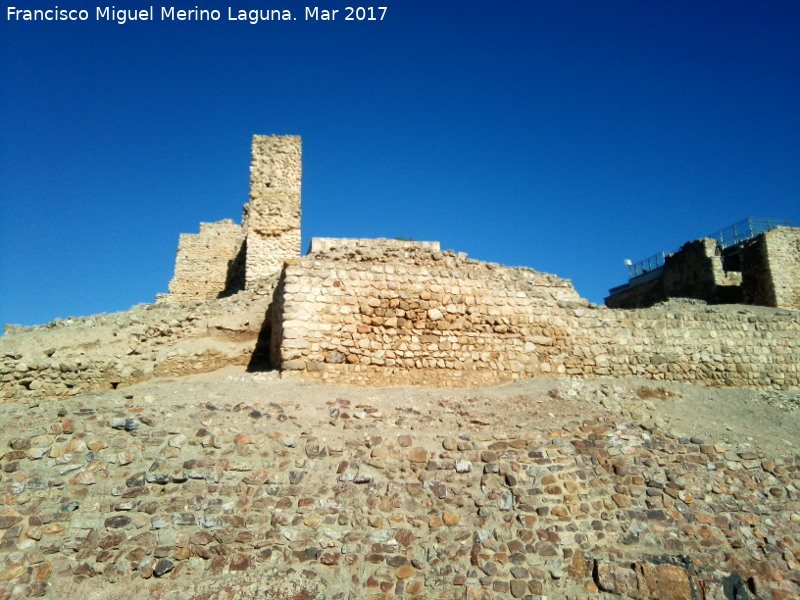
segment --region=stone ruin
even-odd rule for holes
[[[250,197],[240,226],[229,220],[201,224],[199,234],[181,235],[169,293],[158,296],[157,302],[114,315],[54,321],[43,328],[6,327],[0,371],[0,398],[15,399],[71,396],[88,391],[114,388],[152,377],[211,371],[226,365],[248,365],[251,370],[278,369],[282,376],[349,384],[464,387],[495,384],[541,376],[608,377],[632,376],[713,386],[779,390],[800,386],[800,311],[792,310],[797,296],[798,228],[777,228],[749,242],[748,255],[762,258],[741,260],[742,278],[724,270],[710,240],[692,243],[667,260],[662,281],[640,287],[677,290],[681,272],[701,275],[683,277],[698,289],[719,293],[726,283],[757,281],[747,270],[771,273],[752,298],[769,298],[778,308],[669,301],[638,309],[614,309],[594,305],[579,296],[570,281],[528,268],[514,268],[469,259],[466,254],[442,250],[437,242],[313,238],[307,255],[301,257],[301,138],[294,136],[256,136],[253,141]],[[29,341],[48,331],[44,355]]]
[[[284,259],[299,257],[301,249],[301,139],[296,136],[254,136],[252,147],[249,203],[244,206],[241,227],[228,219],[215,223],[201,223],[199,234],[182,234],[179,241],[174,276],[169,285],[169,293],[158,297],[159,302],[179,303],[213,299],[233,294],[247,287],[251,287],[281,271]]]
[[[613,308],[643,308],[674,298],[694,299],[713,304],[746,304],[800,310],[800,229],[785,221],[776,222],[764,219],[748,219],[723,230],[714,236],[688,242],[674,253],[657,255],[648,260],[630,266],[631,276],[627,284],[613,288],[605,301],[606,306]]]
[[[510,598],[568,600],[791,600],[800,591],[800,459],[787,443],[785,453],[675,435],[651,408],[675,398],[662,380],[763,389],[756,410],[798,384],[800,312],[788,309],[670,302],[635,311],[595,306],[580,298],[569,281],[536,271],[475,261],[428,241],[313,239],[308,256],[300,257],[300,138],[255,138],[251,196],[241,227],[230,221],[201,225],[200,234],[181,237],[170,294],[122,313],[56,321],[40,328],[10,327],[0,339],[0,400],[6,404],[0,446],[0,598],[172,598],[176,600],[273,598],[493,600]],[[381,393],[332,386],[311,400],[304,384],[290,401],[277,403],[276,391],[286,383],[260,373],[224,379],[217,397],[171,377],[214,370],[232,364],[279,368],[282,376],[348,383],[462,386],[539,377],[520,386],[480,390],[421,391],[430,401],[421,410],[402,388]],[[633,391],[601,377],[635,375],[654,380]],[[156,386],[126,387],[151,378],[161,378]]]
[[[638,311],[607,310],[582,299],[568,280],[526,268],[513,268],[471,260],[464,254],[441,250],[438,243],[388,240],[313,239],[307,256],[300,257],[300,209],[301,163],[300,137],[254,137],[250,197],[241,228],[228,221],[202,225],[199,235],[181,236],[171,292],[158,301],[176,303],[221,297],[243,288],[262,287],[273,296],[254,352],[268,364],[285,374],[342,383],[456,385],[488,384],[544,375],[603,376],[634,376],[726,386],[783,388],[800,384],[800,332],[798,279],[794,276],[800,255],[798,228],[779,228],[750,241],[743,264],[744,277],[725,272],[712,240],[691,243],[669,258],[662,278],[616,296],[646,307],[675,296],[721,298],[738,282],[753,302],[788,309],[765,312],[664,305]]]

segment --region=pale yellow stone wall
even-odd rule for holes
[[[667,255],[661,277],[616,293],[605,299],[605,304],[611,308],[635,308],[649,306],[673,298],[689,298],[700,299],[713,304],[744,303],[748,304],[800,310],[800,227],[778,227],[746,241],[738,248],[726,250],[724,259],[714,239],[707,238],[688,242],[677,252]],[[724,271],[724,262],[736,265],[736,271]]]
[[[748,297],[755,303],[800,311],[800,228],[778,227],[756,238],[744,249],[744,275],[743,286]]]
[[[284,260],[299,257],[301,252],[301,180],[302,176],[301,151],[301,138],[297,136],[254,136],[252,146],[252,156],[250,182],[250,201],[244,210],[243,225],[246,235],[246,277],[247,287],[251,287],[258,281],[269,277],[280,271]]]
[[[301,139],[296,136],[254,136],[252,146],[250,202],[244,206],[242,225],[236,225],[231,219],[211,224],[201,224],[200,234],[181,234],[179,242],[174,277],[169,286],[169,293],[157,296],[157,302],[178,303],[214,298],[243,289],[257,289],[265,281],[279,273],[285,259],[300,257],[301,247]]]
[[[237,272],[237,258],[241,250],[244,236],[242,228],[231,220],[227,219],[216,223],[200,223],[200,234],[181,234],[177,252],[174,277],[169,284],[169,293],[159,297],[159,301],[174,303],[213,299],[218,297],[225,292],[230,280],[242,276]]]
[[[440,241],[421,241],[390,239],[381,238],[377,239],[329,238],[314,237],[311,241],[308,254],[314,254],[322,252],[341,251],[348,250],[358,252],[368,251],[372,253],[383,250],[396,249],[423,249],[435,251],[440,251]]]
[[[766,234],[774,290],[776,299],[775,306],[795,310],[800,310],[800,228],[791,228],[779,227]]]
[[[469,261],[451,253],[420,253],[400,259],[325,260],[323,255],[288,262],[274,311],[275,360],[284,372],[328,381],[385,385],[403,384],[468,385],[500,382],[541,375],[608,376],[632,376],[723,386],[782,388],[800,385],[800,314],[788,311],[744,312],[738,309],[684,305],[643,310],[616,310],[593,306],[579,297],[569,281],[530,270]]]

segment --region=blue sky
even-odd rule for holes
[[[217,22],[145,22],[120,24],[94,21],[94,4],[64,1],[59,8],[90,8],[89,22],[10,22],[3,4],[0,37],[0,323],[39,324],[58,318],[124,310],[167,290],[179,234],[197,232],[199,223],[239,217],[248,194],[250,136],[254,134],[297,134],[304,139],[303,246],[313,237],[405,237],[435,241],[477,259],[533,268],[571,279],[580,294],[599,304],[609,288],[626,281],[625,258],[638,259],[704,235],[748,216],[800,219],[800,3],[749,1],[390,1],[382,22],[324,22],[303,21],[303,4],[287,0],[268,7],[292,9],[297,21],[251,24],[227,21],[223,4],[197,2],[176,7],[223,8],[223,19]],[[233,8],[264,8],[260,3],[244,0]],[[28,8],[52,8],[53,4],[18,2]],[[324,3],[318,7],[344,9],[347,3]],[[117,8],[150,6],[138,1]]]

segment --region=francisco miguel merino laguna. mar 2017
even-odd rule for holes
[[[123,24],[133,21],[218,21],[222,20],[247,22],[251,24],[256,24],[263,21],[288,21],[297,20],[290,9],[238,9],[230,6],[223,10],[215,9],[202,9],[197,6],[191,9],[180,9],[173,6],[150,7],[139,9],[123,9],[112,6],[96,6],[93,12],[87,9],[71,9],[55,7],[48,9],[23,9],[12,6],[7,7],[6,20],[11,21],[89,21],[93,15],[95,21],[105,21]],[[354,21],[379,21],[384,19],[388,7],[357,7],[347,6],[342,9],[323,9],[307,6],[303,13],[304,20],[319,21],[347,20]]]

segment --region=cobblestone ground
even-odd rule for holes
[[[56,401],[4,405],[0,438],[0,598],[293,598],[513,598],[788,599],[800,598],[800,504],[796,397],[775,398],[748,391],[747,403],[760,402],[783,422],[777,436],[762,432],[748,447],[712,428],[710,437],[682,436],[681,430],[704,432],[687,405],[683,423],[671,423],[659,407],[702,400],[703,388],[657,388],[654,383],[542,379],[496,388],[457,391],[401,388],[370,390],[281,381],[273,375],[236,373],[170,380]]]

